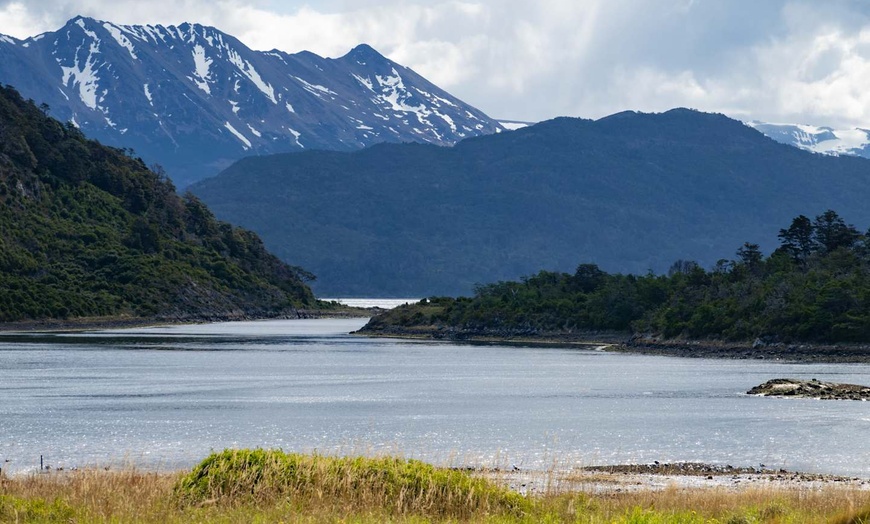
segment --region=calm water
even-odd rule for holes
[[[0,335],[0,465],[11,471],[33,469],[42,453],[49,465],[66,467],[131,462],[146,468],[173,469],[191,466],[211,451],[231,447],[279,447],[285,450],[354,453],[392,452],[445,464],[517,465],[525,468],[680,460],[776,467],[870,477],[870,403],[758,398],[741,394],[749,388],[774,377],[800,377],[870,384],[870,365],[801,365],[759,361],[726,361],[611,354],[592,350],[483,346],[362,339],[344,334],[363,325],[363,320],[298,320],[203,325],[76,334]]]

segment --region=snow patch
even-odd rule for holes
[[[16,46],[16,42],[12,39],[11,38],[4,35],[0,34],[0,42],[8,43]]]
[[[107,22],[104,22],[103,26],[115,40],[118,44],[127,49],[130,55],[134,60],[138,60],[138,57],[135,51],[135,49],[131,41],[122,33],[121,29],[114,25]]]
[[[422,123],[429,123],[423,122],[422,118],[427,117],[432,113],[422,105],[416,106],[412,106],[407,103],[411,96],[406,89],[402,79],[394,67],[392,70],[393,75],[384,77],[376,74],[376,78],[381,87],[382,94],[379,98],[383,101],[389,104],[393,111],[410,112],[417,114]]]
[[[193,80],[196,85],[207,94],[211,95],[209,83],[210,76],[210,66],[213,62],[213,60],[205,55],[205,49],[200,45],[198,44],[194,46],[192,53],[195,67],[194,73],[195,77]]]
[[[449,126],[453,132],[457,132],[457,127],[454,121],[449,115],[438,112],[433,110],[434,114],[444,120]]]
[[[60,88],[58,88],[59,91],[64,98],[68,101],[69,101],[69,98],[64,91]]]
[[[371,130],[375,129],[371,127],[363,124],[361,124],[357,126],[356,129],[363,130]]]
[[[89,54],[83,65],[79,63],[78,53],[75,54],[74,66],[69,67],[61,66],[62,73],[62,84],[67,87],[71,87],[78,86],[80,98],[85,105],[91,109],[97,110],[97,93],[99,78],[97,74],[96,60],[95,55],[99,53],[99,39],[96,39],[96,35],[90,32],[96,40],[90,44]],[[84,27],[82,20],[77,20],[80,26]]]
[[[92,39],[98,44],[100,43],[100,40],[96,34],[96,33],[88,29],[82,19],[77,19],[76,23],[83,31],[87,35]],[[32,41],[36,41],[44,36],[41,35],[32,39]]]
[[[296,112],[292,105],[288,102],[287,101],[286,106],[287,110],[291,113],[296,113]]]
[[[149,38],[156,43],[159,41],[166,43],[166,35],[160,30],[160,26],[155,26],[145,25],[143,26],[137,26],[136,34],[143,40],[148,40]]]
[[[277,105],[273,87],[262,79],[262,78],[253,66],[247,61],[242,58],[235,50],[225,47],[227,51],[230,62],[238,68],[240,72],[256,85],[259,90],[270,99],[273,103]]]
[[[299,77],[294,76],[295,79],[300,82],[305,90],[321,98],[322,98],[322,94],[327,94],[337,96],[337,94],[324,86],[309,83]]]
[[[252,146],[251,142],[242,134],[233,127],[229,122],[225,122],[224,127],[234,135],[242,142],[246,145],[245,150],[250,149]]]
[[[456,104],[449,100],[434,94],[430,93],[426,93],[416,88],[414,89],[424,95],[426,95],[432,98],[439,103],[443,103],[444,104],[451,107],[458,107]]]
[[[300,143],[299,139],[301,135],[302,134],[292,128],[288,128],[288,130],[294,137],[296,143],[300,148],[304,148],[304,146]]]
[[[152,95],[150,91],[149,84],[145,83],[143,86],[144,93],[151,106],[153,106],[153,99]]]
[[[228,103],[232,106],[232,110],[234,114],[237,114],[239,111],[239,106],[237,102],[230,100],[229,99]]]
[[[249,124],[247,124],[247,126],[252,133],[253,134],[257,137],[259,138],[262,137],[262,134],[256,129]]]
[[[353,77],[360,83],[371,91],[374,92],[374,88],[373,83],[369,78],[364,78],[356,74],[352,74]]]

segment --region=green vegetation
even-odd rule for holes
[[[398,515],[414,513],[445,517],[469,517],[475,514],[489,514],[522,515],[532,509],[529,500],[487,481],[458,471],[437,468],[419,461],[390,458],[345,458],[292,454],[258,449],[254,450],[227,450],[209,456],[189,474],[182,478],[176,487],[176,493],[185,504],[192,505],[206,501],[232,504],[242,502],[261,504],[287,500],[297,506],[323,505],[325,501],[338,502],[345,511],[376,511]]]
[[[581,264],[573,274],[544,271],[518,282],[501,282],[478,287],[473,298],[429,298],[417,304],[401,307],[373,319],[363,331],[372,333],[409,332],[450,336],[477,335],[535,336],[608,331],[653,334],[667,338],[712,339],[742,341],[760,338],[767,342],[870,342],[870,233],[862,234],[832,210],[811,219],[801,215],[778,234],[782,245],[765,258],[756,244],[745,243],[737,252],[736,260],[721,260],[709,271],[694,262],[680,261],[674,263],[667,275],[633,275],[607,274],[594,265]]]
[[[500,487],[495,480],[484,480],[468,473],[430,466],[416,461],[391,458],[347,458],[289,454],[259,449],[217,452],[188,473],[163,474],[126,471],[88,470],[7,478],[0,476],[0,522],[41,523],[97,522],[159,523],[326,522],[381,523],[440,523],[713,524],[819,524],[866,524],[870,493],[861,489],[834,487],[803,489],[759,487],[735,491],[719,488],[614,491],[602,494],[551,491],[523,496]]]
[[[0,322],[34,319],[121,316],[173,318],[221,318],[246,315],[272,315],[317,304],[304,281],[312,275],[286,264],[267,252],[257,234],[217,221],[208,208],[190,193],[180,198],[168,178],[158,169],[151,171],[128,151],[106,147],[85,138],[72,124],[62,125],[8,86],[0,89]]]

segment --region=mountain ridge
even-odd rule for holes
[[[217,176],[191,187],[219,216],[255,230],[280,257],[283,244],[297,246],[294,260],[321,276],[314,289],[321,294],[349,296],[419,296],[468,294],[476,284],[517,278],[543,269],[565,271],[584,261],[598,264],[606,271],[629,273],[665,272],[676,259],[691,258],[708,267],[729,256],[746,240],[768,248],[776,242],[769,232],[799,213],[809,215],[836,208],[863,222],[870,222],[864,202],[870,198],[870,164],[865,158],[818,156],[774,141],[735,120],[722,115],[679,109],[659,114],[627,113],[597,121],[562,117],[507,133],[469,138],[452,147],[386,144],[351,153],[309,152],[243,159]]]
[[[71,121],[94,138],[110,145],[132,148],[150,163],[161,163],[180,186],[214,174],[242,156],[313,149],[352,150],[382,142],[418,141],[450,145],[465,137],[502,131],[502,127],[483,113],[447,93],[413,71],[386,58],[367,44],[360,44],[340,58],[322,58],[311,52],[253,51],[231,35],[201,24],[159,25],[120,25],[81,16],[71,19],[61,29],[24,40],[0,38],[0,82],[15,86],[24,96],[48,104],[52,115],[63,121]]]
[[[860,127],[836,129],[828,126],[817,126],[801,124],[770,123],[754,120],[745,123],[750,127],[754,128],[776,141],[816,153],[832,155],[849,155],[870,158],[870,130]]]

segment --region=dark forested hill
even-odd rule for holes
[[[678,109],[659,114],[621,113],[597,121],[560,118],[515,131],[465,140],[452,148],[415,144],[381,145],[353,153],[312,152],[245,159],[191,189],[221,217],[257,231],[277,255],[318,273],[317,292],[324,294],[416,296],[470,293],[475,283],[514,279],[541,269],[569,271],[580,261],[596,262],[603,270],[630,273],[663,272],[677,259],[693,259],[706,268],[733,253],[734,247],[751,240],[767,250],[775,246],[777,227],[799,214],[814,215],[833,208],[861,223],[870,222],[870,160],[816,155],[777,143],[737,121],[721,115]]]
[[[397,308],[372,319],[360,333],[396,335],[414,334],[448,338],[513,337],[567,339],[589,337],[593,339],[603,333],[641,334],[647,339],[713,339],[721,341],[756,341],[756,345],[805,342],[824,343],[867,343],[870,339],[870,237],[849,224],[834,211],[829,210],[811,219],[802,215],[792,220],[790,227],[779,229],[780,246],[768,257],[763,256],[757,244],[747,243],[737,249],[735,259],[721,261],[710,271],[684,260],[674,262],[666,275],[632,275],[608,274],[592,264],[580,264],[573,273],[542,272],[519,281],[493,283],[479,287],[471,298],[433,298]],[[867,347],[851,354],[866,361]],[[783,355],[793,359],[797,354]]]
[[[191,194],[180,198],[167,178],[146,168],[141,160],[86,139],[76,127],[59,123],[10,87],[0,88],[0,321],[103,316],[139,316],[169,318],[228,318],[246,315],[269,316],[317,303],[303,280],[307,273],[284,263],[266,251],[258,235],[216,220],[207,207]]]

